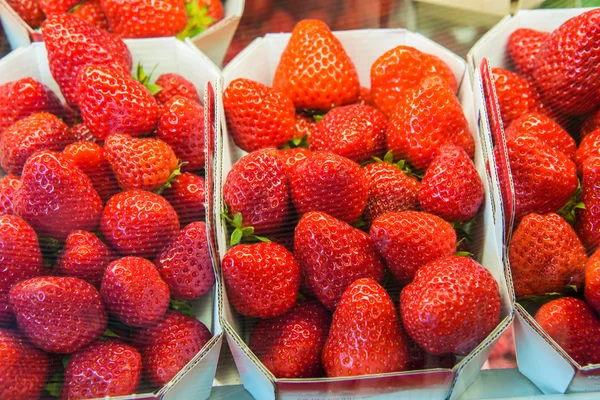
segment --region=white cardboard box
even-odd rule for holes
[[[473,381],[497,340],[514,318],[496,239],[494,209],[491,204],[493,188],[489,185],[486,170],[490,139],[478,136],[471,87],[465,62],[457,56],[435,43],[420,35],[401,29],[371,30],[339,32],[335,33],[354,62],[362,85],[369,86],[371,65],[384,52],[399,45],[409,45],[442,58],[452,69],[460,86],[459,97],[476,143],[475,164],[484,182],[486,200],[478,231],[478,260],[490,270],[499,284],[502,300],[501,323],[472,353],[465,357],[452,369],[435,369],[346,378],[292,379],[276,379],[258,360],[245,343],[249,333],[244,328],[243,320],[230,305],[224,291],[219,311],[228,342],[245,388],[257,399],[329,399],[338,398],[353,399],[371,397],[396,399],[400,394],[412,399],[431,399],[458,398]],[[272,34],[255,40],[226,67],[223,73],[223,88],[235,78],[244,77],[270,85],[281,54],[289,39],[290,34]],[[228,136],[222,103],[219,108],[221,128],[217,133],[216,153],[217,169],[221,173],[216,176],[215,216],[223,209],[222,188],[227,173],[244,152],[238,148]],[[219,256],[223,257],[229,246],[225,222],[219,217],[216,221]]]
[[[214,121],[216,109],[213,87],[219,84],[220,72],[216,66],[190,43],[185,43],[173,38],[155,39],[125,40],[131,52],[134,64],[141,62],[147,72],[157,65],[155,76],[168,72],[179,73],[194,84],[199,93],[204,93],[205,115],[205,122]],[[190,399],[206,399],[210,396],[217,363],[223,339],[223,332],[218,316],[218,306],[220,295],[219,276],[215,268],[217,280],[213,289],[192,303],[196,318],[204,323],[214,335],[204,347],[168,385],[152,393],[138,394],[133,398]],[[19,48],[0,60],[0,84],[27,77],[31,77],[48,86],[63,100],[61,93],[49,70],[45,46],[41,43],[34,43],[27,47]],[[213,246],[212,250],[213,266],[216,265]],[[210,233],[210,223],[207,219],[207,229]],[[0,170],[0,176],[5,174]]]

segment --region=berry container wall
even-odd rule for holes
[[[134,68],[140,62],[146,71],[150,71],[156,65],[155,76],[168,72],[179,73],[195,85],[198,92],[204,94],[205,113],[204,117],[206,126],[215,119],[215,100],[213,87],[219,84],[220,71],[208,58],[194,47],[188,38],[185,43],[174,38],[127,40],[125,41],[132,55]],[[200,298],[192,302],[192,310],[196,318],[205,324],[213,336],[193,359],[165,386],[153,392],[133,395],[120,398],[159,399],[207,399],[210,395],[223,338],[223,331],[217,315],[220,292],[219,276],[214,269],[217,280],[214,287]],[[64,101],[57,84],[53,79],[48,67],[46,48],[43,43],[34,43],[29,46],[17,49],[0,61],[0,84],[27,77],[31,77],[46,85]],[[216,265],[214,251],[210,251],[214,266]],[[207,220],[207,232],[210,228],[210,221]],[[7,174],[0,169],[0,177]]]
[[[516,302],[508,255],[508,246],[510,242],[510,233],[514,228],[514,212],[515,196],[511,178],[505,188],[500,200],[498,210],[502,215],[501,223],[497,225],[506,278],[515,307],[514,337],[519,371],[532,381],[542,391],[547,394],[583,392],[600,390],[600,365],[590,365],[583,367],[574,360],[547,334],[524,307]],[[539,10],[521,11],[515,15],[506,17],[480,39],[471,50],[467,57],[470,75],[474,85],[475,103],[483,135],[493,138],[493,142],[500,146],[500,158],[506,161],[497,160],[497,165],[509,174],[507,150],[503,124],[499,116],[499,103],[495,92],[490,96],[493,79],[490,67],[512,68],[511,62],[506,48],[510,34],[520,28],[528,28],[547,32],[551,32],[569,19],[590,10],[581,8],[573,9]],[[500,184],[496,180],[495,185],[500,189]]]
[[[485,168],[488,161],[494,163],[488,153],[489,138],[478,135],[473,102],[472,88],[465,62],[457,56],[439,45],[420,35],[401,29],[334,32],[355,64],[362,86],[369,86],[371,64],[384,52],[400,45],[408,45],[438,56],[450,66],[460,86],[459,97],[476,144],[475,165],[483,181],[485,190],[485,205],[479,216],[475,251],[476,257],[493,275],[499,285],[502,301],[501,321],[493,332],[473,351],[450,369],[433,369],[345,378],[291,379],[277,379],[269,372],[248,347],[247,342],[249,335],[247,320],[231,307],[223,286],[222,302],[219,306],[219,315],[238,370],[245,388],[257,399],[308,399],[345,398],[350,399],[376,396],[380,398],[397,398],[402,395],[417,399],[433,399],[458,398],[472,382],[500,336],[512,322],[513,312],[504,274],[494,225],[498,217],[494,215],[496,208],[492,206],[495,190],[490,184],[486,170],[494,171],[495,167]],[[290,38],[290,34],[271,34],[254,41],[223,70],[224,88],[235,78],[244,77],[270,85],[281,54]],[[222,188],[226,177],[233,164],[245,154],[228,136],[223,109],[221,107],[221,130],[217,132],[216,143],[217,178],[216,187],[218,191],[215,198],[215,216],[224,208]],[[216,222],[219,255],[221,259],[230,247],[225,219],[219,218]]]

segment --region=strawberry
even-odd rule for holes
[[[120,187],[124,190],[138,189],[152,191],[156,190],[167,183],[173,172],[177,169],[178,161],[173,149],[162,140],[151,138],[134,138],[125,134],[113,134],[105,142],[105,156],[114,172]]]
[[[402,286],[406,285],[412,281],[417,270],[426,264],[437,259],[452,256],[456,251],[456,234],[451,224],[436,216],[425,212],[411,211],[393,212],[381,215],[373,221],[370,231],[370,235],[376,249],[385,261],[389,270],[398,283]]]
[[[369,160],[373,157],[381,155],[385,148],[385,135],[387,120],[381,112],[371,107],[356,104],[335,108],[328,112],[322,120],[317,123],[310,137],[310,143],[309,150],[314,151],[328,151],[345,157],[359,163]]]
[[[600,82],[597,78],[600,74],[600,49],[596,45],[600,39],[600,9],[595,9],[581,14],[570,19],[553,32],[544,42],[535,60],[534,78],[542,96],[549,104],[561,112],[571,115],[580,115],[592,111],[600,105]],[[585,57],[580,56],[585,53]]]
[[[14,194],[20,182],[19,177],[10,174],[6,175],[0,179],[0,215],[10,215],[14,214],[13,207]]]
[[[117,133],[138,136],[150,133],[155,129],[159,118],[158,106],[155,99],[146,88],[121,69],[110,66],[90,65],[82,68],[77,77],[77,90],[82,118],[94,136],[100,140],[106,139],[109,135]]]
[[[452,256],[430,262],[418,270],[413,281],[401,291],[400,308],[405,329],[411,338],[426,351],[435,354],[452,353],[458,355],[466,355],[470,352],[495,329],[500,320],[501,301],[498,286],[491,273],[474,260],[466,257]]]
[[[321,211],[350,224],[360,217],[366,205],[368,198],[368,187],[365,175],[358,164],[342,156],[327,152],[316,152],[304,161],[296,166],[291,173],[290,180],[291,196],[295,207],[300,215],[310,211]]]
[[[121,68],[127,72],[131,70],[132,64],[131,54],[125,44],[117,37],[74,16],[67,14],[56,14],[45,20],[42,26],[42,34],[48,54],[49,67],[53,77],[58,84],[68,104],[72,106],[78,105],[78,93],[76,79],[80,70],[88,64],[101,65],[110,65]],[[108,122],[116,116],[112,114],[105,122]]]
[[[483,184],[474,164],[463,148],[451,144],[440,147],[428,168],[422,181],[419,192],[419,203],[423,211],[440,216],[447,221],[465,221],[475,216],[484,199],[484,191]]]
[[[282,54],[273,79],[273,88],[281,91],[290,97],[297,109],[329,110],[334,107],[355,103],[358,99],[360,87],[357,72],[353,63],[340,42],[333,34],[325,23],[315,20],[303,20],[296,24],[287,45]]]
[[[453,95],[457,90],[456,78],[446,63],[434,55],[424,53],[410,46],[398,46],[381,55],[371,66],[371,92],[374,103],[387,117],[391,117],[397,108],[397,104],[403,102],[406,95],[419,86],[422,80],[433,75],[439,76],[441,80],[446,82]]]
[[[331,328],[323,349],[323,365],[328,377],[368,375],[401,371],[407,369],[409,361],[408,341],[399,328],[399,321],[393,302],[385,290],[374,280],[367,278],[362,278],[355,281],[346,289],[334,313]]]
[[[514,284],[515,293],[517,297],[533,296],[562,291],[565,286],[572,285],[582,288],[584,281],[584,269],[588,258],[584,248],[572,227],[561,217],[553,212],[547,215],[531,214],[524,217],[513,234],[509,247],[509,258]]]
[[[296,22],[295,18],[288,11],[279,8],[272,12],[271,16],[267,19],[263,20],[260,27],[260,34],[263,36],[269,33],[273,33],[292,32],[295,26]]]
[[[145,38],[174,36],[185,28],[187,21],[187,14],[184,2],[180,0],[156,0],[152,1],[142,0],[101,0],[102,6],[110,25],[111,31],[125,38]]]
[[[223,258],[222,263],[223,276],[229,299],[234,308],[241,314],[249,317],[272,318],[281,315],[290,310],[296,301],[299,289],[301,270],[293,254],[281,245],[273,242],[262,242],[256,244],[235,246],[228,251]]]
[[[582,179],[581,183],[582,189],[582,195],[581,200],[585,207],[576,210],[576,223],[575,228],[579,238],[584,246],[590,254],[596,250],[600,244],[600,169],[600,157],[594,156],[585,161],[582,168]]]
[[[583,137],[592,132],[600,128],[600,108],[593,112],[588,115],[585,119],[581,128],[581,136]]]
[[[60,398],[67,400],[132,395],[136,392],[142,371],[142,359],[140,354],[134,347],[121,343],[109,341],[99,341],[74,354],[69,360],[65,369],[65,379]]]
[[[572,358],[581,366],[600,363],[600,322],[591,307],[581,300],[570,297],[563,297],[544,304],[536,313],[534,318],[543,330]]]
[[[577,166],[578,171],[582,172],[584,164],[588,159],[593,157],[600,156],[600,128],[591,132],[584,137],[581,142],[578,149],[576,150],[574,159]]]
[[[190,300],[198,298],[212,288],[215,282],[215,277],[209,251],[206,227],[205,222],[193,222],[182,229],[179,233],[162,251],[156,258],[156,266],[162,278],[167,284],[172,297],[177,299]]]
[[[45,15],[40,5],[38,0],[7,0],[8,5],[32,28],[34,29],[39,27],[45,18]]]
[[[202,177],[189,173],[185,172],[176,177],[169,187],[164,190],[163,195],[169,202],[175,210],[179,218],[182,228],[192,222],[204,220],[205,214],[205,181]]]
[[[77,124],[71,128],[73,138],[77,141],[90,142],[96,142],[96,139],[91,132],[85,123],[82,122]]]
[[[54,267],[54,271],[57,275],[68,276],[74,276],[87,282],[99,289],[103,278],[105,269],[111,262],[113,258],[113,254],[105,244],[96,236],[90,232],[79,230],[75,230],[70,233],[66,240],[66,244],[59,256]]]
[[[62,14],[68,12],[71,8],[79,3],[79,0],[38,0],[39,4],[43,11],[46,16],[50,16],[56,14]]]
[[[310,157],[312,153],[310,150],[303,148],[299,147],[290,149],[278,150],[277,153],[284,165],[286,171],[286,175],[289,179],[291,176],[293,168],[297,165]]]
[[[13,316],[9,306],[9,292],[12,286],[24,280],[44,274],[44,267],[42,261],[42,257],[36,233],[25,221],[18,217],[11,215],[4,215],[0,217],[0,269],[2,273],[0,281],[0,325],[5,325],[12,321]]]
[[[0,329],[0,397],[4,399],[19,400],[39,399],[41,395],[48,375],[50,363],[48,357],[45,353],[28,343],[21,335],[16,332]]]
[[[72,11],[72,15],[100,28],[107,31],[109,30],[109,24],[105,14],[102,8],[100,0],[88,0],[79,4],[77,8]]]
[[[146,259],[138,257],[125,257],[114,261],[106,268],[102,281],[100,292],[104,303],[110,313],[117,317],[120,321],[131,327],[143,327],[153,325],[164,315],[169,305],[170,293],[167,283],[163,281],[155,265]]]
[[[52,277],[46,276],[33,278],[21,282],[12,287],[9,294],[10,305],[15,314],[19,328],[35,345],[45,351],[64,354],[69,354],[75,352],[93,342],[105,331],[107,324],[107,315],[98,292],[93,286],[82,280],[72,277]]]
[[[508,40],[507,47],[508,52],[512,60],[516,70],[520,75],[528,79],[532,79],[535,69],[535,60],[543,44],[549,36],[549,33],[526,28],[519,28],[511,33]]]
[[[435,152],[442,144],[453,144],[463,147],[471,158],[474,154],[474,140],[470,133],[467,122],[459,102],[445,80],[438,76],[431,76],[424,79],[407,94],[403,96],[395,112],[390,119],[386,135],[387,143],[387,149],[393,152],[395,159],[404,159],[416,168],[422,170],[426,169],[433,158]]]
[[[295,116],[295,132],[292,139],[302,139],[305,137],[309,138],[316,126],[314,118],[309,116],[306,116],[302,114],[296,113]]]
[[[154,387],[162,387],[171,381],[179,371],[189,363],[211,338],[212,334],[202,322],[175,311],[167,311],[163,319],[148,329],[139,330],[134,339],[135,344],[142,356],[144,373]]]
[[[492,73],[497,96],[497,100],[500,108],[500,113],[504,126],[508,127],[512,121],[525,114],[541,111],[540,98],[534,84],[517,74],[513,72],[500,68],[493,68]]]
[[[102,213],[100,228],[103,236],[112,249],[123,255],[130,255],[154,259],[161,249],[176,236],[179,231],[179,222],[176,212],[168,202],[162,197],[150,192],[139,190],[133,190],[120,193],[112,197],[107,203]]]
[[[102,202],[88,177],[74,165],[60,154],[52,151],[41,151],[30,157],[25,164],[21,177],[21,182],[15,193],[13,201],[13,209],[16,215],[20,216],[32,226],[40,236],[48,236],[63,241],[71,231],[78,229],[93,231],[97,228],[102,211]]]
[[[164,104],[174,97],[180,95],[199,104],[202,104],[200,98],[194,84],[189,81],[179,74],[173,73],[166,73],[159,76],[154,83],[162,88],[155,96],[158,104]]]
[[[591,257],[588,260],[585,267],[585,282],[584,286],[585,290],[584,292],[586,301],[597,313],[600,308],[600,252],[595,251]]]
[[[281,147],[294,136],[294,104],[285,94],[278,90],[248,79],[239,78],[232,81],[225,90],[223,96],[223,102],[228,130],[236,145],[244,150],[249,152],[269,147]]]
[[[329,331],[331,320],[331,315],[324,307],[317,302],[300,302],[286,313],[278,317],[259,321],[253,327],[250,336],[249,347],[269,371],[277,378],[307,378],[320,377],[324,375],[321,359],[321,352]]]
[[[302,216],[295,230],[294,243],[295,254],[307,284],[322,304],[330,310],[334,310],[347,287],[358,278],[371,278],[381,283],[385,274],[384,267],[375,249],[371,238],[365,233],[353,227],[322,212],[308,212]]]

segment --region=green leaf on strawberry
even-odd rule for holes
[[[181,312],[183,314],[190,317],[195,318],[194,312],[193,311],[191,302],[187,301],[172,299],[171,300],[169,304],[169,309]]]
[[[258,241],[263,242],[270,242],[271,240],[265,237],[254,234],[254,227],[250,226],[243,226],[243,218],[241,213],[237,212],[232,220],[229,216],[227,210],[221,212],[222,217],[234,228],[230,238],[230,247],[243,242],[246,243],[253,243]]]
[[[158,65],[159,64],[155,64],[153,68],[149,74],[146,74],[142,66],[141,62],[137,64],[136,73],[133,79],[135,79],[148,89],[150,93],[154,96],[159,93],[162,89],[162,87],[153,83],[150,83],[150,80]]]
[[[53,397],[60,397],[63,385],[64,379],[64,371],[61,370],[55,374],[49,379],[47,384],[44,386],[44,390],[49,393]],[[65,368],[70,357],[63,357],[63,365]]]
[[[209,14],[208,4],[200,7],[198,1],[191,1],[186,4],[186,9],[188,16],[188,21],[184,29],[176,37],[181,40],[185,39],[187,37],[193,37],[205,31],[215,20]]]
[[[582,197],[582,189],[581,182],[579,179],[577,188],[575,192],[569,199],[565,205],[559,209],[557,213],[562,217],[571,225],[575,225],[576,221],[576,209],[584,209],[586,208],[583,202],[581,201]]]

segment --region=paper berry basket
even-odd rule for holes
[[[473,104],[472,88],[464,61],[441,46],[418,34],[401,29],[334,32],[356,67],[361,85],[368,86],[371,66],[375,60],[385,52],[400,45],[412,46],[422,51],[436,55],[448,64],[460,85],[458,95],[476,144],[475,157],[476,168],[482,179],[485,192],[484,208],[478,215],[474,253],[476,258],[492,273],[500,289],[502,306],[500,321],[496,328],[468,355],[457,361],[453,368],[443,368],[342,378],[292,379],[279,379],[269,372],[247,345],[252,321],[242,316],[233,308],[223,287],[222,302],[219,306],[220,317],[238,370],[245,388],[257,399],[281,399],[304,398],[308,399],[343,398],[350,399],[377,396],[395,398],[402,395],[414,398],[427,398],[431,399],[458,398],[473,381],[497,340],[511,322],[513,315],[496,238],[495,222],[498,218],[495,204],[498,200],[488,174],[496,169],[487,165],[494,162],[490,157],[490,139],[484,135],[479,135]],[[235,78],[248,78],[270,86],[281,55],[290,38],[290,34],[271,34],[254,41],[223,70],[223,89]],[[234,163],[246,153],[236,146],[227,131],[224,112],[221,107],[221,129],[217,131],[216,150],[217,169],[220,173],[216,177],[215,215],[224,210],[223,187],[226,178]],[[230,247],[227,224],[222,217],[216,221],[218,249],[221,260]]]

